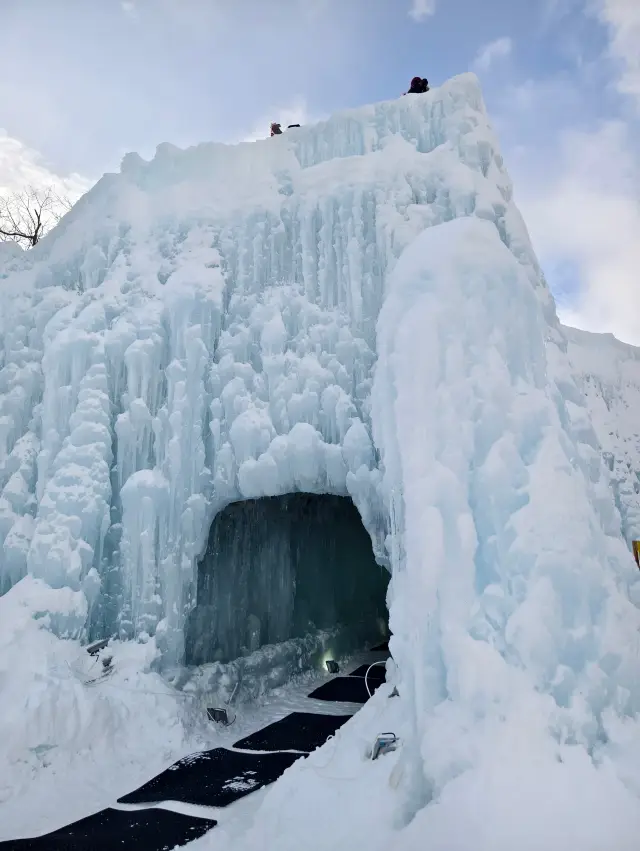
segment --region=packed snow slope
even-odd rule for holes
[[[600,796],[617,815],[616,849],[639,831],[640,585],[587,401],[573,373],[565,336],[518,210],[475,76],[463,74],[430,93],[364,107],[253,145],[206,144],[184,151],[162,144],[151,163],[128,154],[118,175],[107,175],[33,252],[0,254],[0,546],[0,677],[25,711],[4,726],[16,765],[22,724],[51,747],[89,730],[94,697],[50,673],[78,639],[113,634],[140,641],[168,667],[182,660],[185,618],[194,603],[196,564],[215,514],[233,500],[300,491],[351,496],[371,537],[377,559],[393,571],[388,600],[399,699],[393,709],[404,743],[390,776],[377,767],[369,782],[383,784],[357,808],[348,793],[333,801],[332,825],[372,832],[370,848],[390,846],[368,803],[385,798],[377,813],[390,832],[408,824],[405,847],[418,848],[429,830],[437,849],[524,848],[587,847],[582,811]],[[304,784],[296,771],[264,797],[263,823],[280,826],[278,787],[296,812],[322,811],[323,782]],[[563,797],[561,825],[539,818],[529,801],[550,788]],[[342,847],[327,825],[305,844],[291,826],[290,847]],[[501,830],[499,797],[522,789],[514,820]],[[246,847],[273,847],[274,837],[258,825]],[[75,710],[56,720],[56,689]],[[526,844],[543,827],[545,844]],[[585,777],[589,793],[573,793]],[[370,712],[387,698],[381,689]],[[99,703],[108,718],[109,694]]]

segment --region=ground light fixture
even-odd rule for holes
[[[330,659],[326,659],[325,664],[327,669],[330,674],[339,674],[340,670],[338,663],[334,660]]]
[[[372,750],[371,759],[374,760],[381,756],[394,750],[398,747],[399,741],[398,737],[393,733],[381,733],[376,738]]]
[[[221,707],[208,707],[206,710],[208,719],[223,726],[229,726],[235,723],[237,715],[232,713],[233,717],[230,718],[227,708]],[[240,684],[240,680],[238,680],[235,685],[230,697],[226,702],[227,707],[231,704]]]
[[[105,638],[93,642],[85,647],[86,652],[91,656],[97,655],[103,649],[109,644],[110,638]]]
[[[230,721],[228,715],[227,710],[223,708],[207,708],[207,715],[210,720],[220,724],[224,726],[229,726],[231,722]]]

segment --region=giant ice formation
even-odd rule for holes
[[[185,621],[195,602],[196,568],[214,517],[232,501],[297,492],[349,496],[359,511],[378,561],[393,573],[388,598],[400,693],[412,710],[417,800],[435,793],[471,760],[470,734],[533,707],[557,740],[584,744],[592,755],[614,737],[615,721],[639,712],[637,573],[623,534],[639,534],[638,519],[618,485],[618,508],[585,396],[599,391],[586,374],[574,379],[566,339],[518,210],[475,76],[464,75],[425,95],[364,107],[253,145],[204,144],[185,151],[163,144],[150,163],[128,154],[118,175],[106,175],[34,251],[0,255],[1,340],[0,405],[0,587],[7,601],[26,581],[72,593],[73,604],[49,614],[33,609],[61,636],[154,637],[167,665],[182,661]]]

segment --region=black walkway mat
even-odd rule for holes
[[[363,677],[363,679],[369,670],[367,681],[370,685],[372,681],[379,682],[384,682],[386,678],[386,670],[384,665],[376,665],[372,667],[368,664],[364,664],[349,674],[349,676],[356,677]]]
[[[104,851],[128,851],[132,849],[139,851],[167,851],[184,845],[202,836],[218,823],[214,820],[197,818],[160,809],[124,811],[109,808],[44,836],[30,839],[18,839],[0,843],[1,851],[26,851],[32,849],[39,851]]]
[[[233,747],[242,749],[270,751],[289,750],[296,750],[308,753],[323,745],[329,736],[334,734],[338,728],[348,721],[351,715],[330,715],[300,712],[293,712],[280,720],[249,736],[234,743]]]
[[[348,677],[337,677],[325,683],[308,695],[310,698],[328,701],[337,701],[359,703],[366,703],[369,697],[365,683],[364,677]],[[373,679],[369,677],[366,682],[372,693],[383,684],[383,681]]]
[[[260,755],[239,753],[223,748],[216,749],[194,754],[180,760],[136,790],[119,798],[117,802],[125,804],[151,803],[170,800],[206,806],[224,807],[261,787],[273,782],[294,762],[299,758],[299,754],[275,753]]]
[[[375,647],[371,648],[371,652],[388,652],[389,650],[389,644],[388,640]]]

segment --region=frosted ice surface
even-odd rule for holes
[[[595,334],[566,328],[565,333],[568,339],[568,354],[578,382],[587,402],[588,415],[605,454],[605,459],[609,467],[617,505],[621,514],[623,532],[627,541],[640,540],[640,429],[638,425],[640,406],[640,349],[621,342],[606,334]]]
[[[438,753],[438,737],[453,718],[441,709],[443,698],[455,703],[457,733],[496,706],[516,706],[518,694],[538,695],[551,728],[591,746],[605,738],[606,709],[629,715],[640,707],[633,655],[637,646],[637,574],[621,531],[633,529],[619,485],[617,509],[597,427],[567,355],[567,341],[521,219],[475,76],[465,74],[424,96],[367,106],[273,139],[234,146],[206,144],[184,151],[162,144],[151,163],[128,154],[118,175],[107,175],[32,252],[0,254],[0,588],[5,591],[26,576],[83,597],[87,605],[54,620],[63,634],[155,637],[167,663],[181,661],[185,620],[194,603],[196,567],[215,514],[234,500],[299,491],[350,496],[360,512],[379,562],[393,568],[390,607],[392,645],[415,709],[415,724],[435,787],[465,759]]]
[[[560,374],[560,352],[553,342],[545,345],[546,319],[523,267],[504,244],[492,223],[468,216],[424,231],[404,253],[392,273],[378,325],[378,365],[373,396],[374,438],[382,453],[387,493],[401,495],[396,512],[404,543],[392,576],[391,648],[401,670],[412,671],[407,684],[415,698],[415,718],[427,787],[435,792],[472,761],[497,719],[517,718],[523,706],[561,741],[587,742],[592,749],[607,741],[606,707],[631,717],[640,706],[640,689],[636,673],[639,612],[628,598],[638,590],[637,571],[620,536],[620,524],[584,401],[572,382],[568,364]]]

